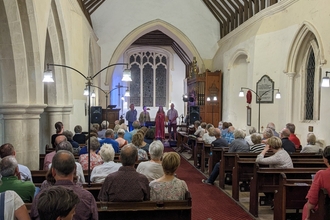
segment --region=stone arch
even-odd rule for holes
[[[159,30],[170,37],[177,42],[180,46],[187,54],[191,58],[196,57],[199,66],[204,66],[204,62],[196,48],[187,36],[180,30],[174,26],[160,19],[155,19],[144,24],[138,27],[129,33],[121,42],[117,47],[112,56],[109,62],[109,66],[112,63],[116,63],[131,44],[137,39],[147,33],[155,30]],[[104,84],[109,84],[110,79],[111,79],[114,68],[108,68]]]
[[[246,62],[248,63],[250,62],[250,58],[248,52],[246,50],[242,49],[238,49],[234,54],[230,60],[227,67],[227,68],[229,72],[231,68],[232,68],[236,61],[238,57],[242,56],[246,56]]]

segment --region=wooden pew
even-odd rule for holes
[[[278,190],[275,190],[274,201],[274,219],[279,220],[286,220],[287,213],[286,212],[287,209],[295,209],[298,215],[300,209],[301,210],[306,202],[305,198],[310,188],[311,182],[312,184],[312,179],[288,179],[284,173],[280,173],[279,178],[279,185]]]
[[[39,170],[43,170],[44,162],[46,154],[39,154]],[[76,161],[80,160],[79,159],[79,155],[74,155]]]
[[[198,155],[200,155],[201,156],[204,143],[202,140],[196,138],[194,141],[193,152],[194,166],[196,167],[198,164]]]
[[[273,168],[260,168],[256,162],[253,177],[251,178],[250,189],[250,200],[249,209],[250,213],[256,217],[258,217],[258,198],[259,198],[258,194],[261,192],[267,192],[274,193],[278,189],[279,183],[279,173],[285,173],[288,178],[295,179],[311,179],[311,174],[315,174],[318,170],[325,169],[324,167],[316,168],[293,168],[283,169],[277,168],[279,169]]]
[[[206,159],[209,159],[211,155],[210,156],[211,150],[211,144],[207,144],[203,142],[201,152],[201,171],[204,172],[205,170],[205,163]],[[209,171],[211,169],[208,169],[208,173]],[[208,164],[209,166],[210,168],[210,164]]]
[[[211,147],[211,151],[210,153],[211,155],[209,159],[209,174],[211,174],[214,166],[215,166],[216,163],[220,162],[221,158],[223,153],[228,152],[229,147],[214,147],[212,144]]]
[[[323,189],[320,189],[318,198],[318,209],[310,213],[310,220],[329,220],[330,218],[330,200],[329,195],[326,189],[322,188]]]

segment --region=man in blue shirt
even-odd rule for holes
[[[115,152],[115,153],[119,153],[119,144],[118,142],[114,140],[114,131],[111,129],[107,129],[105,133],[105,138],[98,142],[100,142],[100,146],[101,148],[104,143],[111,144]]]
[[[133,129],[133,122],[137,120],[137,112],[134,108],[134,104],[130,104],[130,111],[129,109],[126,113],[126,120],[128,121],[129,131],[132,131]]]

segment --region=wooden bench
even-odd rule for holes
[[[310,220],[329,220],[330,218],[330,200],[329,195],[326,189],[322,188],[323,189],[320,189],[318,198],[318,209],[310,213]]]
[[[214,167],[216,163],[220,162],[222,155],[223,154],[228,151],[229,148],[227,147],[214,147],[212,144],[211,147],[211,151],[210,153],[211,155],[209,159],[209,174],[211,174]]]
[[[286,220],[287,216],[286,209],[295,209],[297,214],[299,214],[299,210],[301,210],[306,202],[305,198],[310,188],[311,182],[312,184],[312,179],[288,179],[284,173],[281,173],[279,177],[279,185],[278,190],[275,190],[274,201],[274,219],[279,220]],[[301,216],[299,215],[299,216],[301,220]]]
[[[292,179],[311,179],[311,174],[315,174],[318,170],[325,169],[324,167],[316,168],[293,168],[283,169],[277,168],[279,169],[273,168],[260,168],[256,162],[253,176],[250,183],[250,200],[249,209],[250,213],[256,217],[258,217],[258,200],[260,192],[267,193],[273,193],[278,190],[280,173],[285,173],[286,177]]]
[[[210,155],[211,151],[211,144],[207,144],[203,142],[201,152],[201,171],[204,172],[205,172],[206,165],[205,163],[206,159],[208,159],[212,156]],[[208,164],[209,169],[208,170],[209,174],[211,174],[210,171],[210,164]]]

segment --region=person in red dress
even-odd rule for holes
[[[160,140],[164,140],[165,136],[165,128],[164,124],[165,120],[165,113],[162,106],[159,106],[159,108],[156,115],[155,120],[156,129],[155,130],[155,138]]]

